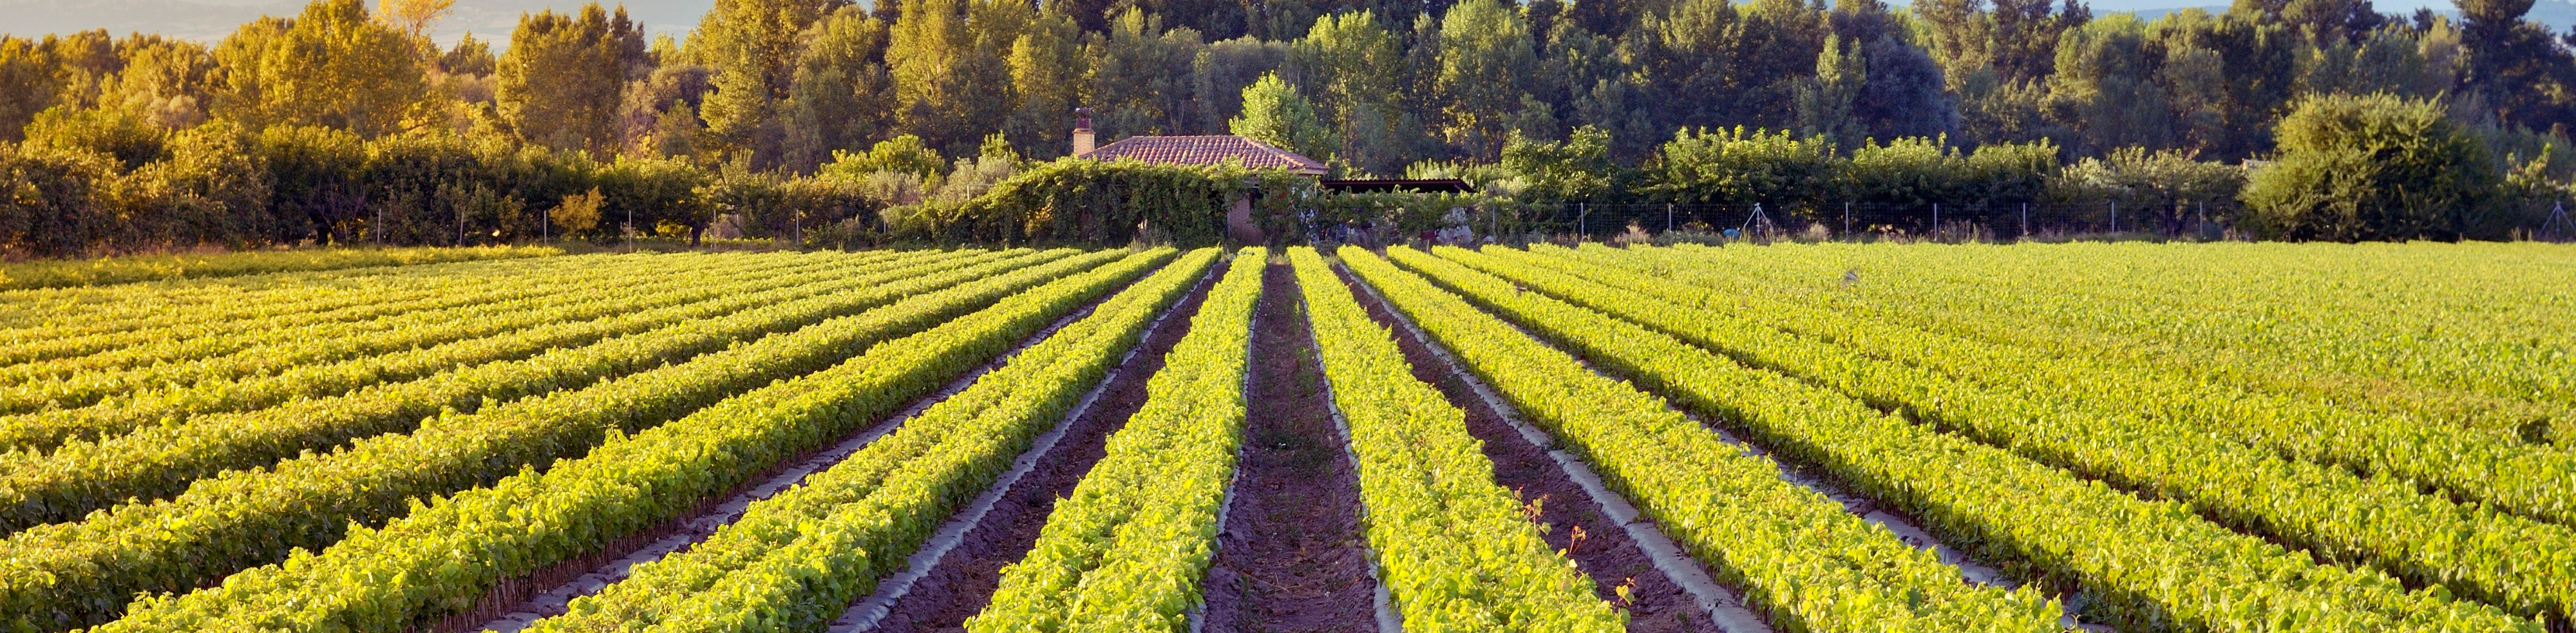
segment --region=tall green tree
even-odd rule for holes
[[[206,119],[206,108],[212,100],[213,83],[221,71],[209,48],[198,43],[152,35],[137,34],[119,43],[123,68],[101,85],[100,106],[125,110],[167,128],[190,128]]]
[[[887,40],[886,25],[854,7],[844,7],[809,28],[781,115],[786,133],[781,166],[794,172],[809,172],[837,150],[860,148],[882,136],[893,124],[894,88],[882,62]]]
[[[1019,100],[1002,129],[1008,141],[1034,158],[1050,159],[1070,153],[1069,131],[1073,122],[1073,110],[1085,102],[1087,66],[1080,29],[1075,19],[1057,10],[1053,2],[1033,20],[1025,31],[1012,44],[1008,59],[1012,91]]]
[[[1527,24],[1515,10],[1496,0],[1468,0],[1452,7],[1441,20],[1437,85],[1441,108],[1437,125],[1444,139],[1467,156],[1490,160],[1497,158],[1514,131],[1530,125],[1527,115],[1533,100],[1527,84],[1538,68],[1536,53]]]
[[[1107,33],[1093,34],[1085,50],[1092,76],[1090,93],[1096,128],[1103,142],[1134,135],[1188,134],[1200,120],[1193,109],[1198,101],[1193,93],[1192,67],[1203,44],[1197,31],[1187,28],[1163,29],[1160,19],[1132,9],[1118,16]]]
[[[2533,0],[2460,0],[2462,43],[2465,50],[2463,90],[2484,101],[2484,111],[2476,113],[2506,124],[2564,131],[2576,123],[2576,59],[2554,39],[2546,26],[2524,19],[2534,4]]]
[[[1034,14],[1026,4],[1005,0],[904,0],[904,19],[891,25],[891,43],[885,58],[896,89],[899,124],[937,147],[962,147],[971,152],[983,134],[996,130],[1011,108],[1009,66],[1003,57]]]
[[[2139,146],[2160,150],[2173,146],[2170,102],[2157,78],[2155,63],[2165,57],[2157,42],[2147,37],[2144,25],[2131,16],[2123,14],[2068,31],[2057,49],[2056,71],[2048,81],[2055,114],[2065,126],[2079,131],[2082,142],[2078,149],[2087,153],[2102,153],[2118,147]]]
[[[1410,142],[1401,126],[1405,116],[1400,81],[1407,69],[1398,37],[1367,10],[1322,17],[1291,49],[1291,63],[1315,94],[1315,102],[1329,121],[1340,144],[1333,154],[1343,162],[1363,173],[1392,174],[1408,160]]]
[[[641,79],[649,70],[641,57],[643,36],[620,7],[613,19],[594,2],[585,5],[575,16],[548,11],[523,15],[509,47],[496,61],[496,108],[499,115],[526,141],[561,149],[587,150],[604,157],[616,151],[622,140],[616,117],[620,95],[630,78]]]
[[[1229,120],[1229,128],[1232,133],[1320,160],[1330,160],[1338,142],[1307,100],[1292,86],[1271,72],[1242,90],[1242,115]]]
[[[775,160],[785,133],[775,117],[777,101],[787,98],[797,56],[798,36],[824,15],[822,0],[718,0],[689,39],[687,56],[713,70],[713,89],[696,107],[706,126],[705,140],[763,165]]]
[[[1867,138],[1867,129],[1854,115],[1856,100],[1867,81],[1867,67],[1856,42],[1847,47],[1840,37],[1829,37],[1818,57],[1815,77],[1798,92],[1797,111],[1800,134],[1821,138],[1830,145],[1837,146],[1859,142]]]
[[[361,0],[315,0],[293,19],[263,18],[242,27],[216,47],[215,56],[226,69],[224,85],[217,92],[212,114],[256,128],[277,124],[330,126],[370,136],[403,130],[406,116],[422,105],[429,93],[423,67],[405,35],[370,19]]]

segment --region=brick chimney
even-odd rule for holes
[[[1090,116],[1091,112],[1087,107],[1075,109],[1076,117],[1075,126],[1072,132],[1072,155],[1078,157],[1091,153],[1095,148],[1095,138]]]

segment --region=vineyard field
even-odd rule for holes
[[[0,633],[617,631],[805,633],[1231,631],[1842,632],[2576,632],[2576,250],[2551,244],[1782,244],[915,250],[570,254],[527,248],[369,251],[13,268],[0,282]]]

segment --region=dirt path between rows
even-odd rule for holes
[[[1495,463],[1496,483],[1515,490],[1525,503],[1540,501],[1540,519],[1553,527],[1543,537],[1551,547],[1567,550],[1581,571],[1593,578],[1597,596],[1630,612],[1628,631],[1637,633],[1696,632],[1721,632],[1684,589],[1656,567],[1623,526],[1601,512],[1582,489],[1544,451],[1526,441],[1462,379],[1446,369],[1446,363],[1415,337],[1394,335],[1417,379],[1433,385],[1465,412],[1469,432],[1481,441],[1486,456]],[[1401,333],[1402,329],[1384,304],[1343,271],[1343,279],[1378,324]],[[1632,581],[1631,602],[1623,604],[1616,588]],[[1585,539],[1574,544],[1573,536],[1579,527]]]
[[[690,510],[637,533],[614,540],[598,550],[551,565],[526,575],[501,580],[472,609],[440,618],[414,630],[430,633],[461,633],[465,631],[516,632],[538,620],[567,612],[571,600],[594,594],[626,578],[634,566],[689,549],[740,517],[752,503],[771,497],[801,482],[806,476],[825,470],[932,406],[952,396],[1054,332],[1086,316],[1118,291],[1114,290],[1062,316],[995,357],[944,384],[942,388],[909,404],[906,408],[851,433],[834,444],[818,446],[769,465],[725,493],[708,496]]]
[[[1099,398],[1066,428],[1065,436],[1039,464],[1011,487],[940,562],[893,605],[874,630],[892,633],[963,631],[963,622],[985,608],[998,586],[1001,569],[1023,559],[1035,542],[1057,499],[1070,495],[1082,478],[1105,453],[1105,439],[1145,404],[1147,380],[1163,367],[1165,354],[1190,331],[1190,319],[1200,308],[1217,275],[1211,273],[1169,311],[1141,342],[1135,354],[1114,370]],[[1214,269],[1223,271],[1222,261]]]
[[[1275,262],[1265,269],[1263,294],[1253,324],[1245,445],[1219,548],[1205,582],[1204,630],[1238,633],[1376,632],[1375,597],[1378,583],[1372,575],[1359,520],[1360,498],[1355,473],[1335,424],[1292,268]]]

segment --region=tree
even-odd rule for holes
[[[1642,167],[1644,183],[1641,189],[1663,200],[1684,203],[1752,204],[1815,200],[1825,195],[1832,176],[1834,149],[1814,138],[1800,139],[1784,131],[1770,132],[1739,127],[1730,129],[1690,129],[1677,132]]]
[[[1833,35],[1852,40],[1866,73],[1851,110],[1868,137],[1881,138],[1951,134],[1960,131],[1960,113],[1952,95],[1948,93],[1944,70],[1928,51],[1914,43],[1915,34],[1878,0],[1847,0],[1836,2],[1828,17]]]
[[[2056,72],[2057,48],[2063,34],[2083,26],[2091,20],[2090,9],[2078,0],[2063,0],[2063,6],[2052,9],[2051,0],[1995,0],[1992,15],[1992,34],[1989,44],[1994,66],[2005,81],[2012,82],[2043,80]]]
[[[1513,10],[1494,0],[1468,0],[1452,7],[1441,21],[1437,83],[1441,104],[1439,127],[1446,140],[1467,155],[1487,159],[1497,158],[1513,132],[1522,126],[1513,125],[1531,100],[1525,84],[1537,69],[1536,55],[1526,22]]]
[[[135,35],[120,43],[125,62],[121,71],[101,83],[99,107],[120,109],[166,128],[174,129],[191,127],[206,120],[205,106],[211,102],[212,83],[221,70],[207,47],[197,43],[154,36]]]
[[[1205,48],[1197,31],[1186,28],[1164,29],[1159,19],[1134,8],[1119,15],[1107,33],[1092,34],[1087,45],[1087,63],[1092,72],[1090,91],[1096,129],[1104,141],[1135,135],[1184,134],[1193,132],[1199,120],[1193,109],[1197,104],[1191,72],[1198,53]]]
[[[1853,114],[1855,102],[1867,80],[1866,64],[1857,44],[1845,47],[1840,37],[1829,37],[1817,60],[1816,75],[1798,94],[1797,111],[1800,134],[1819,138],[1832,147],[1867,139],[1866,129]]]
[[[781,104],[781,117],[787,134],[781,166],[791,171],[808,172],[837,150],[858,148],[880,137],[892,124],[894,96],[890,79],[881,61],[888,37],[885,25],[855,8],[845,7],[808,29],[786,100]]]
[[[69,106],[56,106],[40,113],[25,128],[25,144],[30,147],[66,151],[94,152],[109,157],[126,172],[165,158],[170,133],[124,110],[76,109]]]
[[[2065,170],[2054,188],[2061,200],[2089,202],[2108,200],[2118,201],[2123,217],[2147,217],[2162,224],[2166,235],[2181,235],[2209,203],[2233,201],[2245,185],[2245,169],[2221,163],[2200,161],[2188,150],[2151,151],[2141,147],[2120,148],[2097,158],[2085,158]]]
[[[2280,153],[2273,164],[2253,170],[2242,198],[2247,205],[2243,226],[2274,239],[2347,241],[2402,239],[2502,239],[2510,228],[2493,212],[2492,201],[2500,170],[2482,143],[2435,102],[2376,93],[2368,96],[2323,95],[2304,98],[2277,126]]]
[[[252,148],[261,172],[268,178],[273,214],[279,216],[284,226],[299,227],[311,232],[292,239],[310,238],[320,244],[345,244],[351,242],[363,227],[360,221],[366,217],[366,193],[361,180],[368,156],[364,140],[345,130],[316,126],[278,126],[263,129]]]
[[[1406,160],[1410,143],[1399,126],[1404,114],[1400,81],[1407,67],[1396,37],[1367,10],[1323,17],[1291,48],[1289,65],[1300,74],[1304,84],[1314,90],[1317,107],[1329,121],[1340,144],[1332,154],[1359,172],[1385,174],[1400,168]]]
[[[376,15],[383,23],[413,40],[427,40],[431,27],[452,13],[455,0],[378,0]]]
[[[0,36],[0,141],[13,142],[22,139],[22,128],[38,113],[52,106],[60,79],[56,73],[57,64],[47,47],[34,40],[10,36]]]
[[[689,39],[688,56],[713,70],[713,91],[694,107],[706,124],[706,139],[739,155],[759,161],[775,161],[784,131],[775,120],[777,102],[785,97],[792,81],[798,36],[823,16],[822,3],[815,0],[719,0],[704,17]]]
[[[498,60],[496,74],[496,110],[524,141],[561,149],[587,150],[601,156],[611,155],[622,144],[616,118],[619,96],[630,76],[645,72],[626,52],[642,48],[641,34],[620,9],[612,20],[597,3],[588,3],[574,16],[545,11],[531,15],[524,13],[507,50]]]
[[[213,113],[256,129],[275,124],[324,125],[373,136],[403,129],[405,117],[428,96],[425,76],[405,35],[370,20],[360,0],[315,0],[294,19],[263,18],[242,27],[216,47],[216,59],[227,68],[225,83],[216,95]]]
[[[497,57],[491,52],[489,43],[476,38],[469,31],[455,45],[439,56],[435,66],[440,72],[457,75],[468,75],[485,76],[494,74],[497,69]]]
[[[1596,127],[1585,126],[1575,130],[1567,140],[1560,142],[1538,142],[1516,135],[1504,149],[1500,163],[1503,168],[1523,178],[1527,184],[1521,195],[1530,202],[1556,203],[1601,200],[1623,194],[1627,171],[1610,157],[1611,138],[1608,132]]]
[[[2159,149],[2172,147],[2171,109],[2153,64],[2164,56],[2153,41],[2146,37],[2143,25],[2130,15],[2120,15],[2068,31],[2057,48],[2056,73],[2048,78],[2051,101],[2060,124],[2079,131],[2085,153],[2098,153],[2121,147],[2138,146]]]
[[[1213,133],[1225,130],[1229,118],[1242,112],[1246,105],[1242,99],[1244,91],[1265,75],[1282,74],[1290,84],[1303,85],[1294,68],[1285,68],[1290,46],[1288,42],[1265,41],[1246,36],[1211,43],[1196,53],[1191,65],[1191,92],[1195,99],[1192,109],[1199,119],[1192,129]]]
[[[869,174],[880,172],[892,172],[912,175],[924,181],[935,179],[945,166],[940,155],[926,146],[920,138],[906,133],[878,143],[865,152],[834,151],[834,161],[822,167],[821,172],[825,175],[852,181],[864,180]]]
[[[1233,134],[1261,141],[1276,147],[1323,160],[1329,160],[1338,142],[1307,100],[1275,73],[1270,73],[1242,91],[1243,115],[1229,120],[1229,128]]]
[[[2265,21],[2258,12],[2239,9],[2217,17],[2198,10],[2184,10],[2158,21],[2149,31],[2171,55],[2203,56],[2192,51],[2208,51],[2209,58],[2181,60],[2186,64],[2202,64],[2198,69],[2187,65],[2164,75],[2164,84],[2172,87],[2179,104],[2192,104],[2194,109],[2183,111],[2193,135],[2186,144],[2198,147],[2203,157],[2231,162],[2270,150],[2272,128],[2296,92],[2297,52],[2302,40],[2277,23]]]
[[[981,135],[998,128],[1011,109],[1009,67],[1003,57],[1034,14],[1025,3],[1008,0],[904,0],[904,19],[892,24],[886,64],[894,82],[898,124],[936,147],[972,148]]]
[[[1013,43],[1007,60],[1012,91],[1020,100],[1002,128],[1012,145],[1028,149],[1029,156],[1050,159],[1070,153],[1068,134],[1074,109],[1083,103],[1087,67],[1082,45],[1082,34],[1076,20],[1057,10],[1052,2]]]
[[[584,193],[565,196],[549,214],[550,225],[558,234],[568,237],[583,235],[598,226],[604,199],[598,188],[594,187]]]
[[[2460,0],[2465,73],[2461,81],[2463,90],[2484,99],[2488,111],[2474,114],[2493,117],[2504,124],[2561,130],[2576,122],[2576,61],[2567,49],[2558,45],[2545,25],[2523,19],[2533,5],[2533,0]]]

